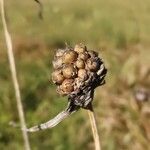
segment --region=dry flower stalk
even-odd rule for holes
[[[12,76],[12,78],[14,86],[16,98],[18,111],[19,115],[19,117],[21,125],[22,128],[26,128],[25,118],[24,116],[23,107],[21,101],[21,97],[20,93],[19,84],[17,79],[17,75],[16,70],[14,57],[13,52],[11,36],[8,31],[8,29],[5,17],[4,2],[4,0],[0,0],[1,10],[2,23],[3,25],[5,37],[7,47],[7,51],[9,62],[11,72]],[[24,129],[22,132],[25,146],[25,150],[30,150],[30,146],[28,136],[26,131]]]
[[[92,131],[94,140],[95,148],[95,150],[101,150],[100,138],[99,137],[97,125],[95,115],[91,104],[91,110],[87,110],[88,112],[89,117]]]

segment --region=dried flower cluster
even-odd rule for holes
[[[65,96],[66,94],[69,98],[69,99],[74,105],[86,108],[93,98],[94,89],[98,86],[102,85],[105,81],[104,78],[106,74],[107,71],[102,61],[98,56],[98,53],[94,51],[90,50],[87,49],[85,45],[81,44],[77,44],[74,48],[68,47],[64,49],[58,49],[54,57],[53,64],[54,70],[52,74],[52,78],[53,82],[57,85],[57,92],[61,95]]]
[[[57,92],[61,95],[65,96],[66,94],[68,97],[68,104],[67,108],[52,119],[45,123],[26,129],[26,131],[31,132],[35,132],[40,130],[44,130],[48,128],[51,128],[55,126],[70,115],[78,110],[78,109],[83,108],[87,109],[92,110],[92,103],[95,88],[105,83],[105,82],[104,78],[107,72],[107,71],[102,61],[98,56],[98,55],[99,54],[94,51],[88,50],[85,45],[81,44],[77,44],[74,48],[68,47],[64,49],[58,49],[54,57],[53,64],[54,70],[52,74],[52,78],[53,82],[57,85]]]

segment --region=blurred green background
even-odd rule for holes
[[[55,87],[50,80],[51,76],[53,55],[56,49],[65,47],[65,42],[73,46],[77,43],[82,42],[86,44],[88,48],[96,50],[103,59],[108,70],[106,80],[106,84],[96,90],[93,103],[97,119],[99,132],[103,150],[149,150],[150,136],[150,101],[137,103],[134,96],[135,89],[141,88],[150,89],[150,0],[128,0],[124,1],[120,0],[87,0],[83,1],[79,0],[41,0],[44,9],[43,12],[44,19],[40,20],[37,14],[39,8],[37,3],[33,0],[19,1],[21,0],[13,0],[11,1],[6,1],[5,5],[8,24],[12,37],[17,70],[21,91],[26,120],[28,127],[44,122],[55,116],[59,112],[65,108],[67,104],[67,98],[59,96],[55,91]],[[54,128],[45,131],[29,134],[31,146],[33,150],[46,150],[50,149],[55,150],[94,150],[93,139],[88,116],[86,110],[80,110]],[[12,83],[3,31],[2,24],[0,20],[0,99],[0,150],[19,150],[23,149],[23,141],[21,131],[17,128],[11,126],[10,124],[15,124],[15,126],[20,126],[16,104],[15,96]]]

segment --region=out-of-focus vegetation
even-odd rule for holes
[[[7,19],[12,36],[14,45],[14,52],[16,60],[16,64],[21,91],[23,104],[28,127],[44,122],[53,117],[59,112],[65,108],[67,104],[67,98],[59,96],[55,91],[55,87],[50,80],[52,66],[51,62],[55,49],[64,47],[66,41],[72,45],[79,42],[83,42],[90,48],[96,49],[102,57],[108,70],[106,84],[96,90],[95,97],[93,102],[97,119],[101,142],[104,150],[148,150],[150,141],[150,101],[136,103],[134,96],[135,90],[141,87],[146,89],[150,89],[150,20],[149,16],[150,12],[150,0],[128,0],[124,1],[120,0],[88,0],[84,1],[76,0],[46,0],[42,1],[44,8],[44,19],[40,20],[37,15],[38,9],[38,5],[33,1],[26,0],[26,1],[13,0],[11,1],[6,1]],[[80,110],[62,123],[52,129],[40,132],[29,134],[32,150],[45,150],[49,149],[60,150],[85,150],[83,149],[93,150],[94,146],[88,116],[85,110]],[[0,21],[0,100],[0,150],[23,149],[23,142],[21,132],[19,128],[19,123],[14,92],[8,62],[2,26]],[[12,122],[17,128],[11,126]]]

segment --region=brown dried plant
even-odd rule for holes
[[[8,30],[5,14],[4,4],[4,0],[0,0],[1,11],[1,15],[2,21],[4,32],[6,42],[8,58],[9,62],[10,69],[11,71],[12,79],[15,91],[16,100],[17,104],[18,112],[21,125],[22,128],[26,128],[26,126],[24,114],[23,108],[21,100],[21,96],[20,92],[19,85],[17,77],[16,69],[15,64],[15,59],[13,53],[13,49],[11,37],[10,32],[9,34]],[[24,141],[25,146],[25,150],[30,150],[30,145],[28,135],[26,131],[24,130],[22,130],[22,133]]]
[[[90,120],[92,130],[95,143],[95,148],[96,150],[100,150],[100,143],[99,136],[97,128],[96,121],[93,110],[92,103],[94,95],[94,90],[99,86],[103,85],[105,82],[105,76],[107,72],[107,71],[101,58],[99,57],[97,52],[90,50],[88,50],[84,44],[81,43],[74,46],[76,47],[73,48],[68,46],[64,49],[58,49],[54,57],[53,64],[54,70],[52,74],[52,80],[57,86],[57,93],[58,93],[63,96],[68,96],[68,105],[66,109],[60,113],[55,117],[49,121],[45,123],[26,129],[29,132],[35,132],[41,130],[45,130],[45,129],[54,127],[64,119],[81,108],[86,109],[88,112]]]

